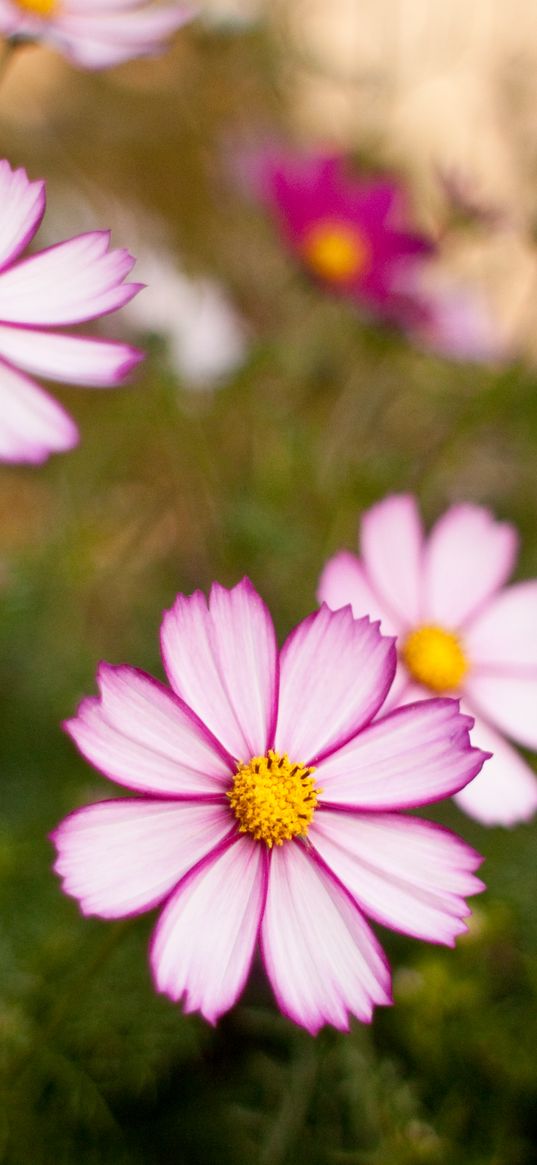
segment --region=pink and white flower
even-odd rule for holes
[[[50,44],[76,65],[91,70],[98,70],[114,66],[129,59],[156,55],[164,50],[169,37],[194,15],[194,7],[181,3],[147,3],[143,0],[0,0],[0,35],[9,38],[20,38]]]
[[[106,231],[89,231],[20,260],[21,254],[37,232],[46,209],[45,181],[30,182],[24,169],[13,170],[7,161],[1,160],[0,173],[0,461],[41,463],[53,452],[65,451],[78,443],[78,429],[63,408],[35,383],[32,373],[57,381],[107,388],[121,383],[142,358],[142,353],[129,345],[78,335],[67,335],[53,329],[91,320],[111,312],[126,304],[144,285],[124,282],[135,261],[127,250],[109,250],[110,234]]]
[[[389,967],[365,916],[425,940],[453,945],[469,912],[465,897],[483,888],[474,873],[481,859],[455,835],[400,810],[434,801],[462,788],[481,768],[485,755],[469,743],[471,722],[451,699],[431,699],[372,722],[388,694],[396,665],[394,645],[366,618],[355,621],[349,608],[333,613],[325,605],[293,630],[279,653],[269,612],[248,579],[230,590],[214,585],[208,604],[201,593],[178,597],[162,623],[162,653],[171,689],[132,667],[100,665],[99,697],[85,699],[66,728],[84,756],[112,780],[136,792],[136,797],[99,802],[72,813],[55,831],[56,865],[66,892],[78,899],[84,914],[115,918],[162,906],[150,949],[155,987],[213,1022],[236,1001],[247,977],[257,943],[281,1010],[314,1034],[325,1022],[346,1030],[350,1014],[369,1022],[375,1005],[391,1003]]]
[[[452,506],[437,522],[426,541],[415,498],[397,494],[378,503],[363,515],[361,525],[361,558],[342,550],[328,561],[321,576],[318,598],[334,609],[350,603],[356,617],[366,613],[381,620],[384,632],[398,636],[398,670],[389,701],[392,707],[423,699],[433,693],[460,696],[463,709],[475,718],[474,740],[493,755],[483,772],[455,797],[461,808],[484,824],[511,825],[530,818],[537,808],[537,779],[529,766],[504,738],[504,734],[529,748],[537,749],[537,580],[521,582],[502,590],[514,566],[518,547],[517,533],[509,523],[497,522],[487,509],[469,503]]]

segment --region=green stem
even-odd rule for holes
[[[280,1107],[269,1134],[260,1152],[259,1165],[282,1165],[290,1157],[295,1143],[305,1122],[313,1093],[317,1074],[317,1053],[315,1041],[309,1038],[301,1049],[291,1066],[289,1082]]]

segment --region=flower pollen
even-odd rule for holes
[[[435,625],[424,625],[412,631],[405,640],[401,652],[402,658],[413,678],[421,684],[438,693],[452,690],[457,688],[468,670],[469,665],[459,639],[455,634]]]
[[[369,247],[367,241],[355,225],[321,220],[312,225],[306,233],[301,245],[302,256],[308,267],[318,276],[330,282],[343,283],[356,278],[363,273],[369,262]]]
[[[297,836],[306,837],[322,789],[317,788],[311,775],[314,771],[313,767],[300,764],[292,764],[287,755],[269,750],[267,755],[254,757],[247,763],[238,763],[231,790],[227,794],[232,809],[239,823],[239,832],[250,833],[254,839],[263,841],[271,848]]]
[[[54,13],[57,7],[57,0],[16,0],[17,7],[30,14],[44,19],[51,17]]]

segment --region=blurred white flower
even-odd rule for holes
[[[262,0],[204,0],[203,7],[200,11],[200,18],[206,25],[223,28],[245,27],[256,22],[261,17],[262,11],[266,6]]]
[[[206,277],[190,277],[180,270],[166,254],[156,249],[143,253],[138,266],[139,276],[146,284],[139,308],[124,313],[124,317],[139,334],[155,334],[163,338],[167,346],[171,368],[186,382],[186,386],[196,389],[212,388],[234,372],[246,358],[247,338],[246,327],[227,298],[224,289],[213,279]]]

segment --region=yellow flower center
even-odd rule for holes
[[[413,678],[420,683],[436,692],[441,692],[457,688],[468,670],[469,664],[458,638],[455,634],[435,625],[424,625],[412,631],[404,641],[401,651],[401,656]]]
[[[24,11],[41,18],[48,18],[52,16],[57,6],[57,0],[15,0],[18,7]]]
[[[290,763],[287,754],[279,754],[269,749],[268,755],[254,757],[247,763],[238,763],[232,788],[227,794],[232,809],[239,823],[239,832],[249,833],[257,840],[263,841],[271,848],[297,836],[305,837],[314,814],[320,792],[311,776],[315,768]]]
[[[301,251],[305,262],[315,274],[331,282],[346,282],[362,274],[369,261],[369,244],[355,225],[321,220],[309,228],[302,242]]]

